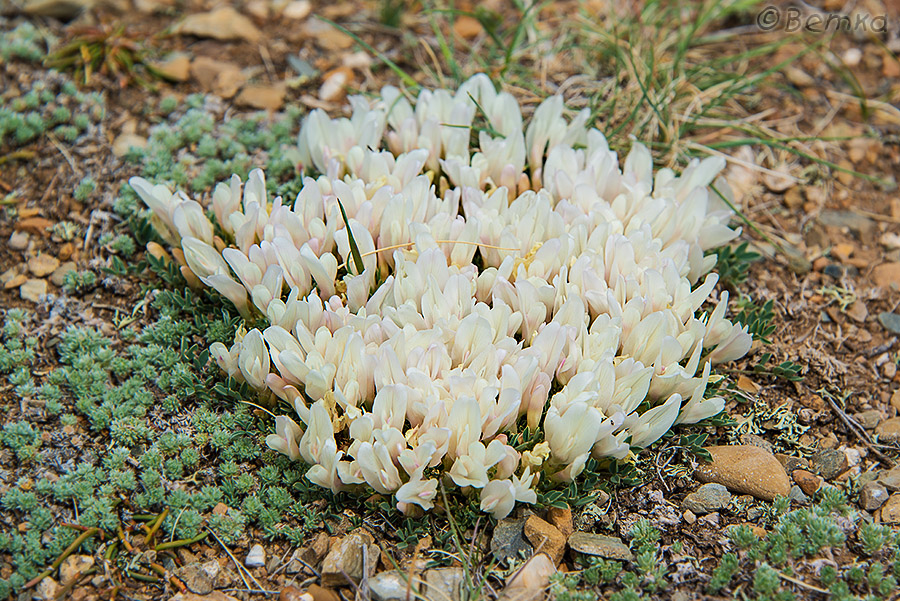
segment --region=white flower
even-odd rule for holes
[[[290,417],[284,416],[278,416],[276,419],[276,434],[269,434],[266,438],[266,443],[270,448],[286,455],[292,460],[298,460],[300,457],[299,447],[297,442],[303,433],[301,429]]]
[[[291,405],[303,426],[279,416],[267,445],[311,465],[306,479],[335,492],[351,488],[395,495],[398,509],[409,514],[433,508],[438,479],[479,495],[482,509],[501,519],[518,503],[536,503],[539,478],[571,482],[590,458],[625,458],[633,447],[648,447],[678,423],[692,423],[721,411],[723,399],[704,399],[713,364],[738,358],[753,344],[746,326],[726,320],[728,294],[722,293],[712,313],[697,315],[716,287],[714,248],[737,237],[729,211],[709,186],[729,197],[728,185],[716,176],[725,164],[720,158],[692,161],[680,176],[671,169],[654,170],[651,151],[636,142],[622,164],[602,133],[588,126],[589,110],[568,116],[561,97],[546,98],[525,126],[515,97],[497,90],[485,75],[475,75],[456,90],[422,90],[413,103],[397,88],[385,87],[376,101],[351,97],[352,116],[334,119],[317,109],[304,118],[296,155],[306,175],[295,201],[268,197],[264,173],[254,169],[244,184],[237,175],[214,189],[211,205],[215,228],[198,202],[136,177],[131,182],[192,287],[209,286],[231,302],[250,324],[268,323],[237,337],[232,347],[214,343],[209,352],[225,373]],[[542,425],[545,440],[516,449],[510,443],[525,421],[531,435]]]

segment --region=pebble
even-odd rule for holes
[[[879,442],[886,443],[893,443],[900,442],[900,417],[896,417],[880,422],[875,429],[875,433],[878,438]]]
[[[408,593],[410,599],[416,598],[417,589],[414,577],[412,583],[407,584],[408,575],[398,570],[389,570],[377,574],[368,580],[368,585],[373,601],[406,601]]]
[[[851,47],[843,53],[842,60],[846,66],[852,68],[858,66],[862,58],[862,52],[859,48]]]
[[[900,285],[900,263],[895,262],[881,263],[873,269],[871,276],[873,281],[877,287],[888,289]],[[882,315],[891,315],[891,313],[883,313],[878,317],[884,326]]]
[[[693,512],[689,510],[685,510],[682,516],[683,520],[689,525],[693,525],[697,520],[697,516]]]
[[[778,453],[774,455],[784,468],[786,473],[790,473],[797,469],[806,469],[809,467],[809,463],[804,457],[797,457]]]
[[[889,493],[884,485],[877,481],[875,482],[868,482],[861,487],[859,497],[859,506],[866,511],[874,511],[881,507],[889,498]]]
[[[35,601],[54,601],[58,594],[59,585],[56,580],[50,577],[44,577],[38,584],[35,589],[34,594],[31,598]]]
[[[22,231],[16,231],[10,236],[8,244],[10,249],[15,250],[23,250],[27,248],[29,240],[29,236],[28,232]]]
[[[855,414],[853,417],[865,430],[872,430],[877,426],[882,419],[881,412],[875,409],[870,410]]]
[[[380,551],[372,536],[364,530],[358,530],[349,534],[331,547],[323,562],[321,569],[321,582],[323,586],[330,587],[344,586],[350,584],[358,584],[364,576],[364,564],[370,577],[374,575],[380,555]]]
[[[349,84],[353,78],[352,70],[346,67],[339,67],[324,76],[323,81],[318,93],[319,99],[326,102],[336,101],[343,95],[345,86]]]
[[[427,570],[424,574],[425,589],[422,598],[427,599],[439,599],[443,601],[460,601],[462,597],[462,591],[464,587],[465,579],[465,573],[461,567],[446,567]]]
[[[811,468],[825,479],[830,480],[836,477],[848,469],[848,464],[846,456],[842,450],[834,449],[826,449],[818,452],[810,458]]]
[[[492,555],[499,561],[507,561],[511,559],[531,556],[533,549],[524,536],[524,530],[525,518],[522,519],[504,519],[499,521],[494,529],[490,545]]]
[[[826,209],[821,212],[816,220],[823,225],[831,227],[847,227],[859,237],[864,238],[875,229],[875,222],[871,219],[853,211],[843,210],[832,210]]]
[[[282,16],[289,19],[298,20],[306,18],[310,13],[312,9],[311,3],[307,0],[294,0],[296,1],[289,2],[282,11]]]
[[[883,312],[878,315],[878,320],[884,328],[893,333],[900,333],[900,315],[890,312]]]
[[[884,523],[900,523],[900,493],[894,493],[887,501],[881,510],[881,518]]]
[[[24,13],[32,16],[47,17],[52,17],[64,20],[70,20],[78,16],[85,9],[91,7],[95,2],[91,0],[25,0],[20,6]]]
[[[46,280],[38,279],[27,279],[19,288],[20,295],[23,300],[25,300],[36,303],[39,303],[41,297],[46,295],[48,287]]]
[[[631,561],[633,556],[628,546],[623,543],[621,539],[614,537],[591,533],[581,532],[575,532],[569,537],[568,542],[569,547],[576,552],[587,555],[596,556],[608,559]]]
[[[266,552],[261,544],[255,544],[250,550],[245,560],[245,565],[252,568],[265,566]]]
[[[524,534],[526,538],[534,547],[536,551],[546,553],[553,561],[556,566],[562,559],[565,551],[566,543],[566,537],[556,528],[546,521],[534,515],[527,517],[524,526]]]
[[[281,85],[247,85],[241,91],[235,100],[236,104],[262,110],[278,110],[284,103],[286,92],[285,86]]]
[[[706,449],[712,456],[711,463],[701,463],[695,473],[695,477],[702,482],[715,482],[723,485],[732,491],[750,495],[763,500],[772,501],[777,496],[788,496],[790,492],[790,480],[781,464],[771,453],[757,446],[737,445],[739,446],[713,446]]]
[[[133,133],[122,133],[117,136],[112,145],[112,151],[115,156],[120,158],[126,155],[132,147],[136,147],[142,149],[146,148],[148,143],[147,139],[143,136]]]
[[[67,584],[94,566],[95,562],[94,557],[89,555],[73,555],[68,557],[60,564],[59,573],[60,584]]]
[[[206,595],[212,592],[214,588],[215,581],[220,569],[219,562],[212,560],[204,563],[193,562],[176,569],[175,574],[185,585],[191,592],[201,595]]]
[[[41,253],[30,258],[27,263],[28,270],[37,277],[44,277],[50,274],[58,268],[61,262],[51,255]]]
[[[808,505],[810,501],[809,497],[808,497],[798,485],[793,485],[790,490],[788,497],[793,501],[801,505]]]
[[[70,261],[60,265],[50,276],[50,280],[55,286],[59,287],[63,286],[66,274],[70,272],[76,271],[76,264]]]
[[[571,508],[567,507],[563,508],[557,507],[552,507],[547,510],[547,522],[555,527],[567,538],[574,532],[574,528],[572,512]]]
[[[900,465],[885,472],[881,472],[876,480],[886,487],[889,492],[896,492],[900,491]]]
[[[191,70],[193,76],[205,91],[214,93],[226,99],[233,97],[246,81],[246,77],[237,64],[216,60],[208,57],[200,56],[192,61]]]
[[[721,509],[727,506],[730,501],[732,496],[725,486],[717,483],[708,483],[699,487],[696,491],[689,494],[684,500],[682,504],[683,508],[692,512],[696,515],[708,513]]]
[[[240,14],[233,7],[224,7],[205,13],[198,13],[190,15],[172,29],[174,33],[192,35],[203,38],[212,38],[220,40],[234,40],[243,39],[253,43],[258,42],[262,36],[261,31],[245,16]]]
[[[831,277],[835,279],[841,279],[845,274],[845,268],[839,265],[833,264],[829,264],[824,267],[823,272],[826,275]]]
[[[480,34],[484,30],[481,24],[476,18],[466,15],[456,17],[453,27],[455,33],[460,37],[467,40],[471,40]]]
[[[794,481],[806,495],[813,496],[822,485],[824,483],[822,478],[806,470],[801,469],[797,469],[792,472],[792,476]]]
[[[538,553],[522,566],[510,579],[507,583],[501,598],[521,600],[543,594],[544,590],[549,584],[550,577],[557,571],[555,565],[545,553]]]
[[[171,55],[162,61],[154,63],[152,66],[168,79],[173,81],[182,82],[187,81],[190,75],[191,59],[188,54],[181,52],[176,52]]]

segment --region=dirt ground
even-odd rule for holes
[[[768,64],[748,63],[748,72],[763,69],[815,46],[756,86],[734,116],[790,142],[721,145],[721,151],[735,158],[728,171],[745,219],[742,238],[762,259],[751,263],[743,283],[728,284],[733,298],[746,297],[758,306],[771,300],[773,332],[745,358],[727,367],[731,427],[708,427],[709,443],[761,445],[776,453],[809,458],[830,448],[844,452],[846,465],[824,481],[846,490],[854,506],[867,475],[894,467],[900,457],[900,197],[896,183],[900,169],[900,63],[897,59],[900,16],[886,19],[894,33],[834,35],[825,43],[806,37],[782,43],[787,33],[754,30],[752,11],[742,21],[717,24],[720,29],[747,28],[746,47],[782,42]],[[218,96],[213,113],[221,124],[253,111],[324,108],[335,115],[347,110],[345,91],[367,94],[403,80],[373,53],[388,59],[416,82],[431,88],[451,73],[431,21],[447,16],[414,3],[368,2],[323,3],[250,1],[237,6],[243,18],[214,24],[215,34],[194,35],[175,28],[185,18],[220,6],[211,1],[112,0],[67,19],[19,14],[15,3],[6,6],[0,29],[10,31],[27,20],[65,42],[86,34],[122,29],[121,47],[144,49],[147,62],[168,75],[162,80],[140,66],[134,71],[149,83],[130,81],[128,72],[70,73],[84,92],[99,91],[105,112],[73,146],[51,135],[22,144],[0,143],[0,273],[4,273],[0,307],[34,312],[30,334],[38,339],[31,371],[38,380],[60,364],[56,349],[67,326],[95,327],[121,348],[123,320],[133,327],[153,324],[159,315],[148,301],[148,290],[161,284],[152,272],[107,272],[122,255],[109,245],[130,227],[114,209],[121,183],[141,171],[115,148],[151,137],[151,128],[167,119],[157,108],[166,96],[182,103],[193,93]],[[685,520],[681,502],[698,485],[686,471],[658,469],[638,488],[615,488],[608,508],[592,522],[622,537],[642,515],[658,522],[670,566],[692,565],[694,571],[675,581],[680,599],[707,598],[706,576],[722,554],[726,526],[754,522],[745,512],[723,511],[694,523]],[[590,60],[581,46],[545,54],[539,45],[521,54],[516,69],[502,73],[491,55],[489,33],[478,19],[460,17],[442,31],[457,41],[455,51],[466,75],[485,69],[528,107],[547,94],[562,93],[571,107],[587,104],[579,60]],[[259,533],[250,529],[230,546],[207,540],[177,550],[176,564],[218,559],[234,581],[220,591],[186,599],[265,598],[249,590],[271,591],[267,598],[298,599],[319,572],[287,569],[293,549],[328,545],[311,528],[303,545],[277,538],[263,542],[267,557],[283,560],[253,571],[258,587],[240,586],[226,551],[244,559]],[[563,48],[577,23],[613,11],[601,0],[584,3],[552,2],[539,8],[539,30]],[[125,579],[114,590],[97,574],[59,592],[57,598],[167,598],[180,588]],[[361,522],[387,547],[397,545],[399,522],[379,511],[355,507],[331,514],[329,535],[339,538]],[[56,77],[40,64],[14,57],[0,62],[0,98],[7,102]],[[43,429],[47,445],[57,445],[59,424],[13,393],[16,383],[4,374],[0,389],[4,424],[31,419]],[[80,417],[58,444],[61,462],[110,449]],[[742,140],[747,132],[728,124],[706,127],[692,138],[702,144]],[[11,450],[0,451],[3,493],[29,474]],[[65,265],[71,271],[96,270],[98,283],[64,287]],[[313,599],[365,598],[365,591],[315,589]],[[490,545],[483,523],[464,532],[473,547]],[[36,302],[24,291],[33,279],[55,299]],[[900,518],[859,508],[872,523],[897,524]],[[500,0],[485,5],[503,19],[516,19],[512,9]],[[413,545],[395,553],[407,566],[427,546]],[[0,552],[1,576],[7,579],[15,568],[14,554]],[[19,529],[21,514],[10,510],[3,515],[3,528]],[[368,47],[362,46],[315,15],[343,25]],[[96,183],[91,194],[75,194],[86,175]],[[803,586],[793,587],[797,598],[824,598]],[[871,3],[871,14],[890,14],[892,7]],[[649,591],[651,598],[676,598],[673,591]],[[591,523],[592,517],[576,510],[574,523]],[[144,258],[141,248],[123,262],[136,264]],[[772,368],[780,364],[794,378],[777,377]],[[380,569],[389,569],[392,561],[382,549]],[[659,159],[679,165],[679,154],[668,153]],[[37,480],[53,470],[45,465],[30,477]],[[598,128],[617,121],[600,114]],[[837,566],[857,561],[839,554]],[[233,39],[214,39],[232,27]],[[670,548],[676,540],[683,546],[680,555]],[[614,9],[641,11],[637,4]],[[475,5],[455,8],[475,14]]]

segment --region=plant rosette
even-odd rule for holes
[[[621,167],[600,131],[587,127],[587,109],[567,121],[561,97],[545,99],[526,124],[512,95],[497,91],[485,75],[476,75],[456,90],[422,90],[413,104],[395,87],[386,86],[377,102],[351,97],[352,117],[334,119],[317,109],[304,118],[297,152],[307,176],[295,201],[269,200],[262,171],[217,185],[211,199],[215,227],[199,202],[138,177],[130,183],[152,211],[152,223],[171,248],[188,283],[217,290],[247,319],[266,320],[268,327],[239,332],[231,348],[215,343],[209,351],[224,371],[261,392],[268,390],[292,408],[295,415],[277,417],[267,446],[310,465],[306,478],[333,491],[371,488],[394,499],[403,512],[432,509],[440,480],[479,497],[482,510],[502,519],[519,503],[535,503],[538,479],[564,483],[576,479],[590,457],[624,459],[632,449],[648,447],[678,423],[693,423],[723,411],[723,398],[704,398],[712,365],[742,357],[752,345],[746,326],[726,320],[727,293],[722,291],[712,312],[697,314],[717,284],[714,250],[740,234],[728,226],[732,213],[709,188],[726,163],[717,157],[694,161],[679,175],[667,168],[654,173],[650,151],[636,142]],[[542,434],[523,448],[509,444],[526,427]],[[713,185],[727,197],[730,189],[720,177]]]

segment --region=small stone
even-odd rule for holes
[[[539,595],[543,597],[544,590],[549,584],[550,577],[557,571],[555,565],[545,553],[538,553],[518,569],[507,583],[502,595],[504,599],[520,601],[533,598]]]
[[[823,210],[817,218],[817,221],[824,226],[841,228],[846,227],[858,236],[862,238],[866,237],[874,231],[875,227],[875,222],[871,219],[853,211],[843,210]]]
[[[868,316],[868,311],[865,302],[857,300],[847,308],[846,313],[851,319],[858,323],[864,323]]]
[[[46,218],[38,216],[33,216],[21,219],[16,223],[15,227],[17,231],[26,231],[36,235],[46,236],[47,230],[53,226],[55,223]]]
[[[859,506],[866,511],[873,511],[878,509],[888,500],[889,496],[887,488],[879,482],[873,481],[865,484],[860,488],[859,501]]]
[[[417,599],[417,586],[414,578],[408,583],[409,575],[398,570],[389,570],[377,574],[368,580],[368,587],[374,601],[406,601],[408,595],[410,599]]]
[[[262,33],[249,19],[231,7],[224,7],[205,13],[199,13],[190,15],[172,29],[174,33],[191,35],[203,38],[212,38],[220,40],[235,40],[242,39],[255,43],[261,39]]]
[[[773,455],[781,464],[787,473],[790,473],[797,469],[806,469],[809,467],[809,463],[805,458],[786,455],[784,454],[777,453]]]
[[[226,504],[219,502],[214,507],[212,511],[213,515],[223,516],[227,514],[229,508]]]
[[[499,521],[494,529],[490,545],[492,555],[499,561],[507,561],[516,558],[532,556],[533,549],[524,536],[524,530],[525,518],[522,519],[503,519]]]
[[[113,141],[112,148],[113,154],[117,157],[123,157],[134,147],[141,149],[145,149],[149,141],[143,136],[132,133],[122,133]]]
[[[380,551],[372,536],[364,530],[358,530],[349,534],[332,546],[325,558],[320,571],[322,585],[328,587],[333,587],[358,584],[366,574],[369,578],[374,575],[380,555]]]
[[[682,506],[684,509],[689,510],[698,515],[709,513],[726,507],[730,501],[732,496],[725,486],[715,483],[710,483],[700,486],[696,491],[689,494],[683,501]]]
[[[823,482],[822,478],[806,470],[801,469],[797,469],[792,472],[792,476],[794,481],[806,495],[811,496],[815,494],[818,489],[822,486]]]
[[[547,512],[547,522],[555,527],[567,538],[574,532],[574,528],[572,512],[571,508],[567,507],[563,508],[557,507],[550,507]]]
[[[25,300],[36,303],[39,303],[41,297],[46,295],[48,286],[47,281],[40,279],[27,279],[19,288],[20,295],[23,300]]]
[[[833,479],[848,469],[847,457],[843,451],[836,449],[825,449],[812,456],[810,460],[812,469],[827,480]]]
[[[862,58],[862,52],[859,48],[851,47],[844,52],[842,56],[842,60],[847,67],[853,68],[859,65]]]
[[[810,501],[806,494],[802,490],[799,486],[793,485],[789,493],[788,497],[793,501],[801,505],[808,505]]]
[[[79,577],[95,565],[94,557],[89,555],[73,555],[68,557],[60,564],[59,573],[60,582],[64,585],[68,584],[75,579]]]
[[[774,453],[774,448],[771,443],[770,443],[760,436],[752,433],[742,434],[740,438],[742,444],[756,446],[764,449],[770,453]]]
[[[697,516],[693,512],[689,510],[685,510],[682,516],[684,521],[689,525],[693,525],[697,520]]]
[[[285,86],[281,85],[267,86],[269,85],[247,85],[241,91],[235,100],[236,104],[262,110],[278,110],[283,105],[286,92]]]
[[[790,492],[790,479],[777,459],[768,451],[756,446],[740,445],[736,446],[713,446],[706,449],[712,457],[712,461],[708,463],[700,463],[694,476],[702,482],[715,482],[723,485],[733,492],[748,494],[763,500],[772,501],[777,496],[788,496]]]
[[[70,261],[60,265],[50,276],[51,283],[58,287],[62,287],[64,283],[66,274],[70,272],[76,271],[76,264]]]
[[[8,244],[10,249],[20,251],[27,248],[29,240],[29,234],[24,231],[16,231],[10,236]]]
[[[63,20],[70,20],[78,16],[85,9],[93,6],[95,0],[26,0],[21,6],[24,13],[31,16],[46,17],[51,17]]]
[[[896,417],[880,422],[875,429],[875,433],[878,438],[879,442],[888,443],[893,443],[900,442],[900,417]]]
[[[212,92],[226,99],[233,97],[245,82],[247,78],[236,64],[217,60],[207,57],[201,56],[195,58],[191,66],[191,71],[194,77],[203,89],[208,92]]]
[[[0,284],[5,285],[13,280],[20,275],[18,272],[18,267],[12,267],[0,274]],[[24,281],[25,277],[26,276],[22,276]]]
[[[293,586],[286,586],[280,593],[278,599],[280,601],[307,601],[308,598],[305,593]]]
[[[460,601],[462,591],[465,581],[465,574],[462,568],[458,567],[446,567],[427,570],[424,574],[425,587],[422,598],[427,599],[439,599],[443,601]]]
[[[878,320],[884,328],[893,333],[900,334],[900,315],[890,312],[883,312],[878,315]]]
[[[631,561],[634,558],[629,547],[622,542],[619,538],[584,532],[575,532],[568,538],[568,544],[573,551],[587,555],[596,556],[608,559]]]
[[[797,180],[788,173],[786,167],[782,166],[781,170],[774,170],[765,172],[762,177],[762,181],[769,190],[776,193],[783,193],[796,184]]]
[[[206,595],[211,593],[214,589],[214,584],[220,569],[218,561],[212,560],[204,563],[194,562],[188,564],[174,570],[175,575],[180,579],[191,592],[200,595]]]
[[[900,493],[894,493],[887,501],[881,509],[881,518],[883,522],[892,524],[895,523],[900,523]]]
[[[892,394],[890,401],[890,405],[900,414],[900,390],[895,390]]]
[[[311,3],[307,0],[294,0],[286,5],[282,11],[282,16],[289,19],[298,20],[306,18],[310,13],[312,9]]]
[[[36,601],[53,601],[57,597],[59,586],[56,580],[50,577],[44,577],[38,584],[35,589],[32,599]]]
[[[265,565],[266,554],[263,546],[259,544],[255,544],[250,550],[245,560],[245,566],[252,568],[261,567]]]
[[[524,531],[525,536],[534,547],[536,552],[542,552],[547,554],[553,561],[555,566],[561,561],[565,551],[566,537],[556,528],[544,520],[532,514],[525,520]]]
[[[877,481],[884,485],[889,492],[896,492],[900,491],[900,466],[898,466],[886,471],[882,471],[878,473]]]
[[[839,279],[844,277],[846,271],[844,267],[834,264],[829,264],[824,267],[822,271],[826,275],[835,279]]]
[[[178,52],[172,54],[164,60],[153,64],[153,68],[160,72],[165,78],[171,81],[184,82],[190,77],[191,59],[189,55],[185,53]]]
[[[468,40],[473,39],[483,32],[484,30],[480,22],[472,16],[464,15],[456,18],[453,27],[454,31],[460,38]]]
[[[39,254],[29,259],[27,265],[30,272],[37,277],[43,277],[50,274],[59,267],[60,261],[56,258],[50,255],[44,254]]]
[[[326,102],[330,102],[338,100],[342,95],[346,86],[352,81],[353,77],[352,70],[346,67],[339,67],[326,74],[323,79],[323,82],[318,92],[319,99]]]
[[[880,411],[874,409],[855,414],[853,417],[865,430],[872,430],[879,424],[882,419],[882,415]]]
[[[62,261],[67,261],[71,258],[74,253],[74,245],[70,242],[65,242],[60,248],[58,254],[58,258]]]
[[[876,286],[885,289],[897,288],[900,284],[900,263],[895,262],[881,263],[873,269],[871,276],[873,281]]]

